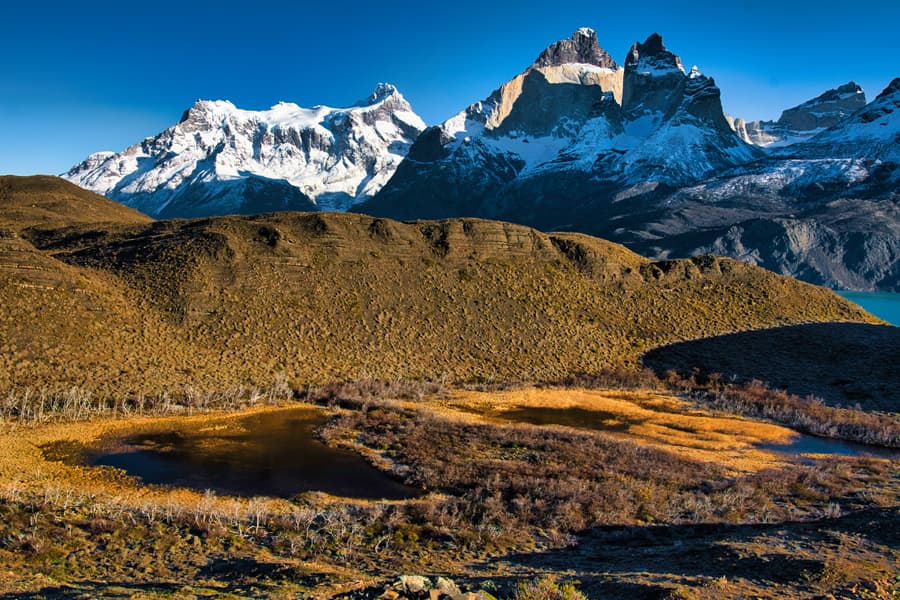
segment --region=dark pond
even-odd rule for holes
[[[314,409],[304,408],[254,415],[235,421],[220,429],[195,430],[186,428],[147,431],[120,439],[106,441],[102,446],[108,450],[89,451],[84,458],[89,465],[117,467],[149,484],[161,484],[240,496],[268,496],[289,498],[305,491],[319,491],[343,497],[376,499],[402,499],[416,496],[420,493],[379,471],[354,452],[330,447],[315,438],[314,430],[325,422],[326,417]]]
[[[640,419],[628,420],[622,415],[610,412],[577,408],[564,408],[566,409],[522,406],[499,413],[496,417],[508,421],[538,425],[558,425],[590,430],[626,432],[630,426],[644,422]]]

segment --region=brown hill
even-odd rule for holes
[[[809,321],[873,319],[834,293],[731,260],[710,257],[653,263],[615,244],[578,234],[544,234],[522,226],[473,219],[404,223],[353,214],[283,214],[154,223],[97,197],[77,196],[72,206],[36,192],[32,208],[43,207],[58,220],[36,222],[33,211],[2,239],[13,262],[35,268],[0,267],[0,389],[79,385],[103,394],[119,395],[185,388],[212,389],[247,383],[267,383],[280,371],[302,384],[366,376],[479,380],[541,380],[618,365],[638,365],[641,353],[660,344],[735,331]]]
[[[59,389],[70,386],[110,391],[109,381],[139,380],[137,373],[158,371],[163,374],[171,373],[179,367],[183,358],[180,353],[187,345],[180,332],[151,311],[142,311],[134,293],[112,275],[69,265],[34,247],[29,239],[37,235],[60,234],[72,229],[79,240],[96,240],[109,232],[135,225],[145,225],[153,221],[137,212],[57,178],[44,176],[30,177],[0,176],[0,316],[0,391],[10,388]],[[171,352],[143,351],[141,344],[170,348]]]
[[[61,227],[84,223],[106,223],[129,224],[150,223],[152,219],[130,208],[88,191],[58,177],[46,176],[0,176],[0,229],[20,231],[29,227]]]

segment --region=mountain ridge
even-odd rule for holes
[[[424,125],[394,85],[381,83],[367,99],[345,109],[318,106],[307,109],[283,101],[264,111],[241,110],[228,101],[198,101],[184,112],[178,124],[119,153],[95,153],[63,175],[71,181],[122,202],[152,216],[165,218],[205,216],[216,214],[253,213],[275,210],[345,210],[352,204],[375,193],[386,180]]]
[[[733,331],[818,320],[878,321],[833,293],[730,259],[710,257],[654,262],[606,240],[573,233],[547,234],[520,225],[475,219],[407,223],[350,213],[280,213],[265,215],[116,223],[75,222],[24,228],[16,236],[0,236],[0,394],[12,389],[57,392],[74,386],[117,397],[268,384],[280,373],[305,385],[357,378],[444,378],[466,381],[552,379],[626,365],[636,369],[641,352],[661,344]]]
[[[218,158],[197,162],[185,176],[180,204],[157,198],[149,201],[159,217],[322,209],[349,210],[402,219],[472,217],[507,220],[549,231],[572,229],[614,240],[660,260],[717,251],[816,283],[844,289],[900,289],[900,244],[897,240],[897,183],[900,179],[897,109],[890,87],[867,105],[864,92],[852,81],[785,111],[779,121],[759,126],[725,116],[717,82],[694,67],[688,71],[658,33],[633,44],[621,66],[600,45],[595,30],[581,27],[571,37],[551,44],[520,74],[442,123],[417,132],[408,131],[402,142],[387,150],[389,168],[355,179],[352,191],[328,192],[331,165],[317,164],[304,188],[284,173],[240,170],[236,159],[223,165]],[[77,169],[76,181],[91,188],[113,159],[103,154],[90,157]],[[317,148],[325,137],[305,128],[299,147]],[[392,97],[396,90],[389,85],[366,102]],[[149,212],[139,194],[123,201]],[[384,118],[407,112],[400,104]],[[218,171],[236,179],[218,181]],[[335,166],[336,181],[347,172]],[[190,109],[182,126],[190,129]],[[207,122],[199,107],[196,121]],[[151,180],[164,180],[161,170]]]
[[[852,81],[799,106],[827,109],[801,139],[767,149],[746,143],[746,132],[725,117],[717,85],[695,67],[689,73],[657,34],[633,45],[626,57],[621,102],[597,103],[577,134],[578,141],[535,169],[510,152],[510,146],[492,154],[482,148],[461,158],[439,148],[452,148],[453,136],[443,132],[419,139],[433,145],[427,160],[401,163],[394,176],[376,197],[353,210],[400,218],[438,218],[469,215],[513,221],[550,231],[576,230],[617,241],[647,256],[659,259],[716,252],[816,283],[844,289],[900,290],[900,242],[896,184],[900,177],[900,125],[892,120],[899,115],[891,85],[874,101],[847,115],[865,96]],[[796,109],[784,111],[800,120]]]

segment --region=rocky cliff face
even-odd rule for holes
[[[750,143],[760,146],[782,147],[807,140],[828,128],[836,126],[866,105],[866,96],[861,87],[853,81],[836,88],[829,90],[817,97],[792,108],[785,110],[777,121],[757,121],[745,122],[741,119],[735,119],[734,127],[741,137]]]
[[[653,34],[643,43],[634,43],[627,56],[625,67],[625,80],[622,107],[633,119],[643,114],[666,113],[677,105],[680,88],[685,76],[685,71],[680,58],[665,48],[661,36]]]
[[[820,284],[849,289],[900,290],[900,215],[897,210],[898,168],[897,82],[866,107],[863,91],[851,82],[785,112],[775,128],[725,117],[716,83],[693,67],[689,72],[656,34],[631,48],[621,69],[622,93],[582,78],[569,77],[565,88],[546,69],[587,69],[579,64],[558,65],[562,57],[586,56],[583,37],[576,33],[573,39],[552,45],[535,65],[487,99],[423,135],[381,194],[358,209],[376,214],[404,218],[430,218],[471,215],[519,222],[547,230],[578,230],[621,242],[645,255],[661,258],[718,252]],[[554,107],[542,106],[538,98],[553,98]],[[764,151],[760,135],[771,136]]]
[[[278,210],[344,210],[377,192],[391,175],[425,125],[395,87],[381,83],[368,99],[351,108],[337,109],[321,106],[308,109],[284,102],[266,111],[242,111],[229,102],[199,101],[185,112],[179,124],[120,153],[97,153],[71,169],[64,177],[81,186],[119,201],[155,217],[188,217],[234,213],[254,213]]]
[[[756,158],[760,152],[741,140],[728,125],[722,112],[719,91],[713,80],[694,70],[686,74],[679,58],[666,48],[657,34],[632,47],[621,70],[598,44],[594,31],[580,29],[571,38],[551,45],[529,69],[497,90],[494,94],[420,137],[409,157],[376,199],[360,206],[360,210],[401,217],[441,217],[459,214],[522,219],[522,214],[545,211],[554,205],[565,215],[568,204],[581,199],[579,189],[586,184],[593,189],[623,188],[635,185],[676,186],[696,181],[719,169],[727,168]]]

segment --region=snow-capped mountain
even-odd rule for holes
[[[847,289],[879,289],[900,292],[900,101],[900,79],[895,79],[874,101],[803,142],[772,150],[766,158],[734,169],[715,178],[676,190],[659,200],[666,208],[621,235],[631,240],[632,247],[647,254],[663,257],[708,253],[725,254],[810,281]]]
[[[837,88],[829,90],[817,97],[784,111],[778,121],[755,121],[747,122],[739,118],[731,120],[732,127],[745,141],[759,146],[773,148],[782,147],[807,140],[828,128],[838,125],[852,114],[866,106],[866,97],[862,88],[852,81]]]
[[[519,222],[546,230],[577,230],[620,242],[648,256],[666,258],[712,252],[732,256],[817,283],[843,288],[900,290],[900,210],[898,206],[898,98],[896,81],[870,105],[858,85],[850,82],[788,111],[767,131],[775,140],[754,140],[725,117],[716,83],[694,68],[688,71],[656,34],[631,48],[621,68],[598,45],[595,32],[580,28],[571,39],[552,44],[528,69],[487,98],[421,135],[382,192],[353,210],[404,219],[476,216]]]
[[[694,66],[689,71],[656,33],[631,47],[621,66],[599,44],[595,30],[583,28],[543,50],[529,67],[491,94],[438,125],[427,128],[393,86],[380,85],[367,101],[346,109],[280,104],[265,112],[242,111],[225,102],[199,102],[173,127],[122,152],[93,154],[66,175],[70,180],[157,217],[190,216],[293,209],[350,210],[403,219],[474,216],[518,222],[545,230],[577,230],[621,242],[650,257],[667,258],[710,252],[732,256],[817,283],[851,289],[900,290],[900,79],[867,105],[861,88],[852,81],[784,112],[777,122],[747,122],[726,118],[716,82]]]
[[[772,148],[765,159],[732,170],[714,179],[685,188],[672,197],[681,197],[701,190],[705,203],[722,203],[740,196],[747,198],[778,198],[785,202],[825,202],[840,198],[890,199],[898,196],[896,182],[900,181],[900,78],[894,80],[875,100],[804,141],[794,143],[787,147]]]
[[[156,217],[188,217],[234,213],[251,213],[278,210],[344,210],[374,195],[388,180],[425,125],[395,87],[380,83],[368,99],[351,108],[304,107],[282,102],[265,111],[240,110],[228,101],[199,101],[186,111],[178,124],[117,154],[106,152],[93,154],[63,176],[70,181]]]
[[[435,217],[456,215],[505,216],[511,206],[514,215],[549,203],[571,203],[564,191],[551,189],[558,183],[571,190],[572,178],[592,183],[593,188],[626,188],[632,186],[678,186],[696,182],[714,173],[761,157],[763,152],[740,139],[726,121],[716,83],[695,68],[686,73],[678,56],[669,51],[657,33],[630,49],[623,69],[599,45],[595,31],[582,27],[570,39],[557,42],[544,51],[529,68],[485,99],[421,135],[385,189],[359,209],[406,217]]]
[[[719,90],[713,79],[701,74],[696,66],[687,74],[679,57],[668,50],[659,34],[653,34],[643,44],[635,43],[629,52],[626,63],[622,107],[625,114],[624,134],[613,141],[613,160],[601,166],[603,171],[621,170],[624,174],[623,182],[630,184],[652,182],[670,185],[682,185],[704,178],[721,169],[745,163],[761,156],[759,151],[739,138],[729,126],[723,112]],[[607,176],[598,168],[597,175]]]
[[[853,114],[812,138],[802,146],[800,151],[806,155],[819,157],[836,156],[848,158],[860,158],[883,163],[900,164],[900,78],[896,78],[873,101]]]

